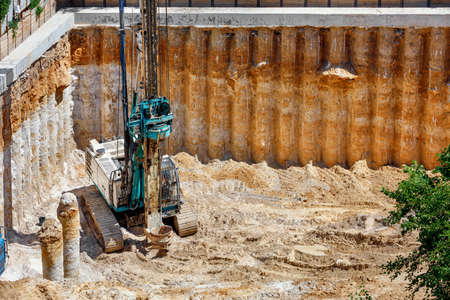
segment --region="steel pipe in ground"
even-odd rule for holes
[[[43,224],[40,231],[39,235],[41,247],[42,261],[43,274],[43,278],[48,280],[55,281],[59,281],[63,280],[63,246],[62,231],[61,224],[55,219],[47,219]]]
[[[71,193],[63,193],[60,199],[60,202],[57,211],[58,218],[62,225],[62,229],[64,242],[63,250],[64,256],[64,278],[79,279],[80,261],[80,235],[79,231],[80,225],[80,218],[77,199],[75,195]]]

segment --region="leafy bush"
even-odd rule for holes
[[[42,13],[43,9],[39,4],[41,0],[31,0],[29,8],[31,9],[36,8],[36,12],[35,10],[36,16],[38,16]]]
[[[38,6],[41,0],[31,0],[29,6],[30,9],[32,9]]]
[[[44,9],[40,6],[39,5],[36,9],[35,13],[37,14],[35,15],[39,17],[43,10]]]
[[[9,20],[8,25],[9,29],[11,29],[13,33],[13,37],[16,37],[17,32],[18,28],[19,20],[17,17],[14,17],[10,22]]]
[[[361,286],[358,291],[349,295],[350,300],[372,300],[372,298],[367,290],[362,286]]]
[[[397,278],[402,272],[406,272],[406,278],[409,282],[408,288],[412,297],[423,287],[427,296],[431,298],[442,299],[449,299],[450,291],[450,183],[450,145],[439,156],[440,165],[433,172],[436,176],[429,176],[423,167],[415,162],[411,165],[404,168],[404,172],[409,173],[409,178],[401,182],[396,191],[388,191],[383,188],[383,192],[391,198],[396,200],[396,206],[387,219],[388,224],[400,224],[403,234],[415,231],[419,233],[418,241],[420,245],[407,256],[398,256],[394,261],[390,261],[382,268],[391,275],[391,279]]]

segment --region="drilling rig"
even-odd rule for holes
[[[126,59],[125,51],[124,0],[119,1],[120,20],[120,50],[123,127],[124,137],[120,139],[100,143],[96,140],[90,140],[86,153],[86,171],[95,185],[80,194],[82,208],[97,239],[107,253],[123,249],[123,239],[120,225],[128,227],[143,225],[147,231],[161,228],[164,219],[173,224],[178,235],[183,236],[194,234],[197,230],[197,217],[184,202],[179,184],[178,172],[173,161],[169,156],[161,154],[161,145],[171,134],[173,117],[169,100],[160,94],[158,83],[158,65],[159,61],[158,48],[159,37],[157,7],[157,0],[141,0],[140,7],[141,22],[137,26],[136,35],[141,43],[137,43],[137,68],[136,82],[140,83],[132,92],[131,110],[129,114]]]

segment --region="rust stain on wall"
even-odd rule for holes
[[[436,154],[450,143],[449,99],[450,30],[445,28],[411,29],[377,28],[229,28],[177,28],[169,28],[168,39],[163,33],[161,47],[162,52],[160,73],[162,93],[170,97],[175,115],[174,132],[168,143],[169,153],[186,151],[204,160],[211,158],[233,158],[237,160],[258,162],[264,160],[282,167],[311,161],[329,166],[337,164],[350,167],[357,160],[366,159],[372,168],[390,164],[400,165],[416,160],[430,168],[437,165]],[[75,29],[71,35],[73,69],[96,71],[98,76],[81,78],[78,88],[82,90],[98,86],[98,93],[79,91],[83,96],[83,105],[101,108],[104,103],[117,104],[117,96],[102,92],[117,79],[117,74],[102,73],[102,65],[118,65],[118,36],[114,28],[94,27]],[[80,138],[82,145],[88,135],[111,138],[116,128],[104,125],[86,129]],[[117,108],[102,109],[93,114],[80,114],[77,119],[81,122],[107,111],[117,115]],[[101,122],[115,122],[113,117],[103,116]],[[131,34],[127,35],[127,42],[131,45]],[[129,72],[133,74],[133,66],[129,62]],[[131,49],[126,56],[131,63]]]

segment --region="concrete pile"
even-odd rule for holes
[[[55,281],[61,281],[63,278],[63,247],[62,230],[61,225],[56,219],[50,218],[43,223],[39,236],[41,247],[42,260],[43,278],[48,280]]]
[[[60,281],[64,278],[69,279],[78,279],[80,271],[80,236],[79,232],[80,224],[80,219],[77,200],[75,195],[71,193],[63,193],[57,210],[58,220],[51,218],[45,220],[41,228],[39,235],[41,246],[43,274],[43,278],[52,281]]]
[[[79,279],[80,259],[80,235],[79,231],[80,225],[80,217],[78,207],[78,203],[75,195],[71,193],[64,193],[61,197],[57,212],[60,221],[63,229],[64,251],[64,277],[66,278]]]

